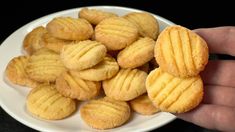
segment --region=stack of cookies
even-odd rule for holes
[[[166,111],[174,113],[185,112],[195,107],[200,103],[203,93],[203,86],[201,78],[198,74],[204,69],[208,59],[208,49],[206,43],[199,36],[185,28],[178,26],[174,26],[167,28],[158,36],[159,32],[159,26],[155,17],[148,13],[144,12],[133,12],[120,17],[114,13],[93,9],[84,8],[78,12],[78,18],[66,17],[57,17],[52,20],[44,27],[43,26],[37,27],[27,34],[23,42],[23,50],[27,54],[13,58],[9,63],[6,69],[6,75],[9,81],[15,84],[32,88],[27,98],[26,103],[27,109],[32,115],[43,119],[52,120],[57,120],[65,118],[73,114],[77,109],[77,102],[82,101],[86,102],[80,107],[80,116],[89,126],[99,129],[107,129],[120,126],[129,120],[131,116],[132,110],[143,115],[151,115],[161,111]]]

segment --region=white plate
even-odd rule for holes
[[[6,67],[8,63],[13,57],[17,56],[22,55],[21,47],[23,39],[27,33],[31,31],[34,28],[40,25],[44,25],[53,18],[59,16],[66,16],[77,17],[78,11],[82,8],[76,8],[59,12],[40,18],[22,27],[9,36],[2,44],[0,47],[0,61],[1,59],[0,68],[0,105],[7,113],[20,122],[32,128],[45,132],[55,132],[64,131],[68,132],[77,131],[98,131],[91,128],[84,123],[81,119],[78,111],[74,114],[68,118],[62,120],[54,121],[48,121],[39,119],[32,116],[27,112],[25,105],[26,97],[30,89],[24,87],[13,85],[7,82],[5,78],[4,72]],[[161,112],[151,116],[144,116],[137,114],[133,114],[132,118],[129,122],[118,128],[110,129],[112,131],[120,131],[124,132],[131,131],[147,131],[158,128],[170,122],[175,119],[174,115],[167,113]],[[134,9],[122,7],[110,6],[94,6],[88,8],[93,8],[105,10],[111,12],[117,13],[119,15],[123,15],[130,12],[140,12],[141,10]],[[167,25],[173,25],[175,24],[159,16],[153,15],[158,19],[160,26],[160,30],[164,29]]]

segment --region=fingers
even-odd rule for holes
[[[205,85],[204,92],[203,103],[208,104],[213,104],[226,106],[233,107],[235,108],[235,88],[220,86],[207,85],[206,87]]]
[[[235,56],[235,37],[235,27],[229,27],[230,26],[226,27],[210,28],[200,29],[193,30],[198,34],[203,38],[204,38],[208,45],[211,54],[212,53],[228,54],[234,56]]]
[[[190,112],[175,115],[182,119],[193,123],[206,128],[212,129],[216,129],[222,131],[235,131],[235,110],[234,108],[216,105],[202,104],[196,109]]]
[[[234,82],[235,74],[235,61],[229,60],[221,60],[219,61],[209,61],[205,69],[201,74],[203,80],[205,84],[209,84],[225,86],[230,87],[235,87],[235,80]]]

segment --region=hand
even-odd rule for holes
[[[182,119],[191,122],[195,124],[206,128],[219,130],[222,131],[235,131],[235,60],[214,60],[209,61],[205,69],[202,73],[202,78],[204,82],[204,97],[202,103],[198,107],[191,111],[186,113],[175,115]],[[208,45],[210,54],[211,53],[227,54],[230,55],[235,56],[235,27],[217,27],[219,28],[198,29],[194,31],[199,34],[203,38],[204,38]]]

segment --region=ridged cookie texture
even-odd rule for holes
[[[47,32],[45,28],[41,26],[34,28],[33,30],[26,35],[23,41],[23,49],[30,55],[37,50],[43,47],[44,47],[44,46],[42,42],[42,35],[46,33]]]
[[[184,77],[194,76],[204,69],[208,61],[208,48],[206,43],[200,36],[193,32],[181,26],[170,26],[165,29],[161,33],[158,38],[156,43],[154,52],[156,60],[160,67],[165,71],[175,76]]]
[[[151,115],[156,113],[159,112],[159,109],[154,106],[152,102],[149,98],[147,94],[143,94],[145,95],[142,95],[130,101],[129,103],[132,109],[136,112],[143,115]]]
[[[95,28],[95,39],[100,42],[104,44],[107,48],[109,50],[118,50],[122,49],[131,44],[138,38],[138,30],[134,24],[123,18],[119,17],[111,17],[113,18],[108,18],[99,23]]]
[[[80,12],[79,13],[79,17],[85,19],[89,22],[94,25],[96,25],[102,21],[103,20],[107,18],[113,17],[117,17],[118,15],[114,13],[108,12],[101,10],[94,9],[82,8]]]
[[[186,112],[196,107],[201,101],[203,97],[203,83],[201,78],[199,75],[194,77],[184,78],[182,78],[176,77],[168,73],[163,71],[159,68],[158,68],[154,70],[148,75],[146,82],[146,87],[148,95],[153,104],[162,111],[165,111],[173,113],[181,113]]]
[[[96,65],[88,69],[83,70],[75,72],[78,74],[79,78],[80,77],[86,80],[96,81],[100,81],[108,79],[116,75],[119,70],[119,66],[115,59],[110,56],[106,56],[103,61],[102,61]]]
[[[121,69],[114,77],[108,80],[103,81],[103,88],[106,95],[107,96],[116,100],[127,101],[131,100],[145,93],[146,93],[145,83],[147,75],[145,72],[137,69]]]
[[[141,38],[121,51],[119,53],[117,57],[118,64],[123,68],[135,68],[140,66],[146,63],[151,60],[154,56],[154,46],[155,42],[153,39],[146,37],[145,38]]]
[[[68,40],[64,40],[56,38],[52,36],[48,33],[46,33],[42,35],[42,42],[45,47],[56,52],[56,53],[60,53],[64,45],[67,45],[73,43],[73,41]]]
[[[84,40],[88,39],[92,36],[93,32],[93,30],[92,26],[87,20],[79,18],[63,17],[58,17],[56,18],[55,18],[48,23],[46,27],[47,31],[54,37],[61,39],[70,40]]]
[[[40,82],[55,82],[56,78],[62,73],[66,70],[66,69],[62,62],[61,62],[59,54],[55,53],[55,52],[48,49],[40,49],[31,56],[30,57],[26,66],[26,72],[30,78]]]
[[[19,57],[14,57],[8,64],[5,71],[7,77],[10,81],[11,82],[18,85],[26,86],[31,88],[35,88],[39,83],[36,81],[29,78],[27,74],[25,69],[29,59],[29,56],[17,56]]]
[[[97,100],[92,100],[87,103],[88,104],[83,105],[81,109],[80,108],[80,113],[81,117],[87,124],[93,128],[100,129],[107,129],[114,128],[120,126],[129,120],[131,112],[130,109],[129,105],[126,102],[122,101],[117,101],[107,97],[102,98]]]
[[[34,115],[40,118],[50,120],[57,120],[62,119],[69,116],[70,115],[76,110],[76,104],[75,100],[68,98],[67,98],[63,96],[56,90],[54,85],[39,85],[39,86],[30,91],[29,95],[28,95],[26,104],[27,108],[28,111]]]
[[[95,41],[87,40],[85,41],[81,41],[77,43],[69,45],[67,45],[63,47],[60,55],[61,57],[61,59],[65,66],[69,69],[77,70],[81,70],[89,68],[97,64],[103,60],[106,55],[107,50],[106,50],[105,46],[101,44],[102,43]]]
[[[99,82],[84,80],[77,76],[75,72],[71,71],[67,71],[62,74],[56,79],[56,88],[60,93],[66,97],[69,97],[74,99],[83,100],[88,100],[94,98],[99,94],[101,86],[101,83]]]
[[[159,33],[159,25],[157,19],[152,15],[148,13],[144,12],[134,12],[130,13],[124,16],[123,17],[134,24],[135,24],[135,25],[138,29],[140,35],[144,37],[149,37],[155,40],[156,40],[157,37]]]

